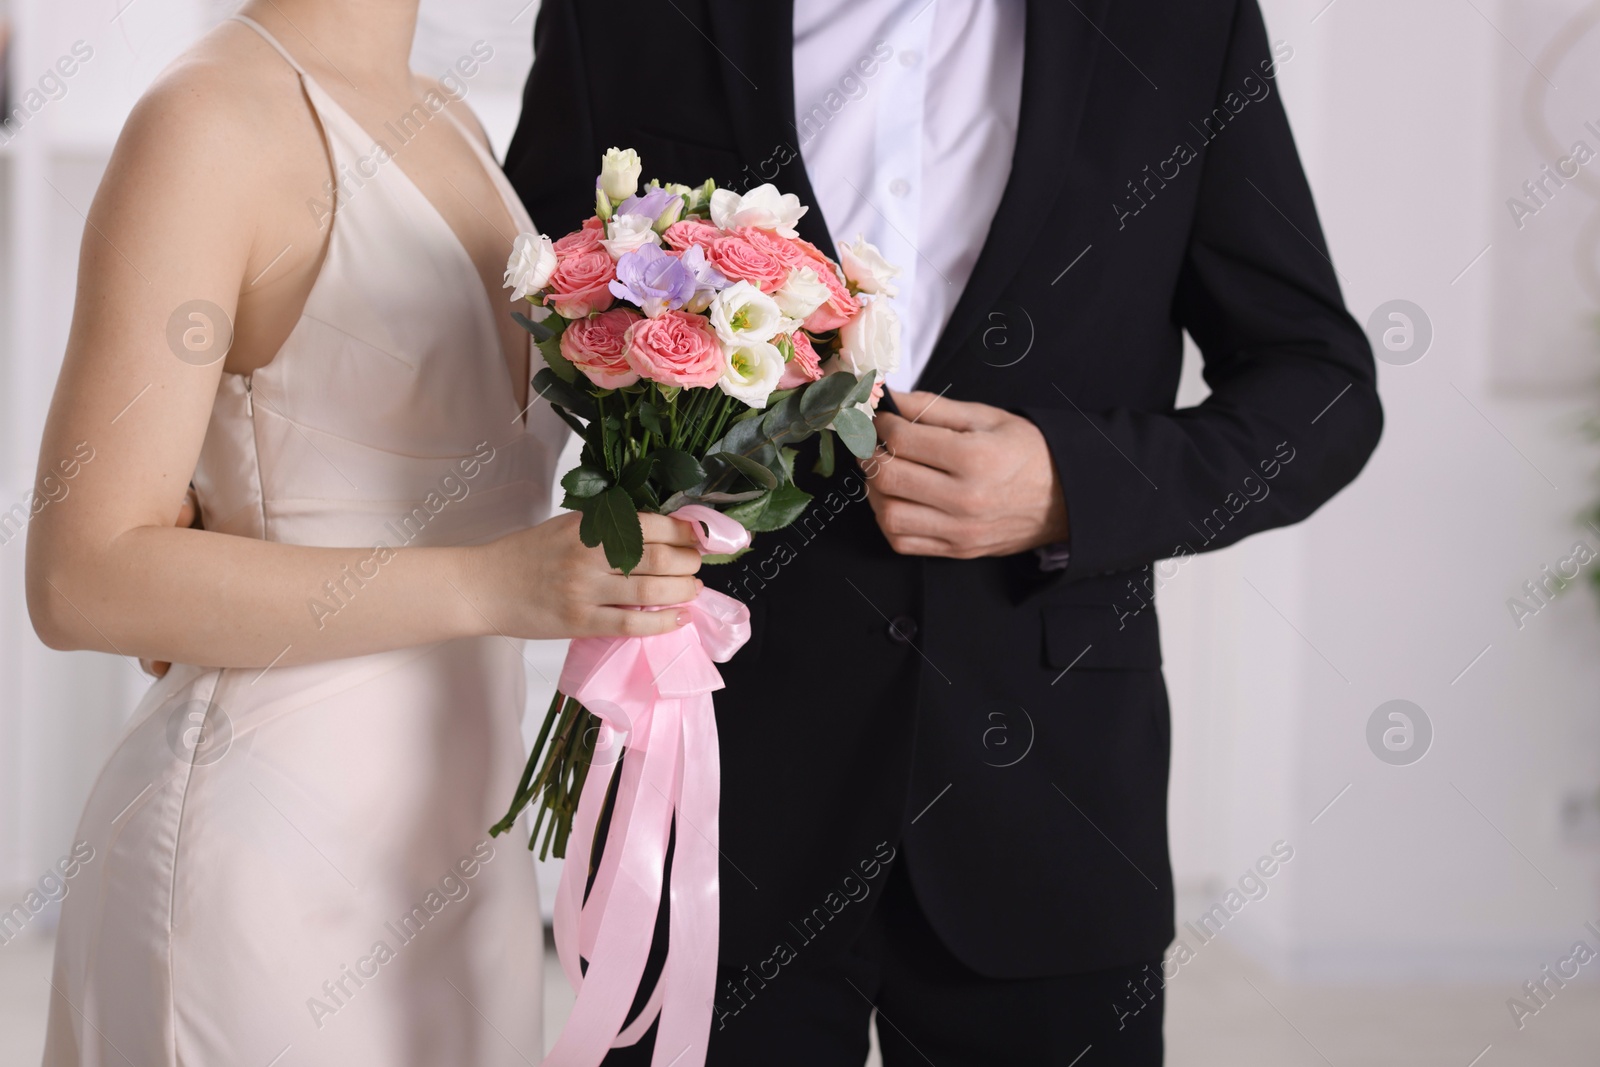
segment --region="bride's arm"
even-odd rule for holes
[[[262,666],[338,658],[471,635],[541,637],[660,632],[682,624],[683,612],[635,612],[615,605],[682,603],[696,595],[698,558],[684,523],[645,515],[647,555],[633,578],[610,572],[599,550],[582,547],[573,514],[476,548],[401,548],[331,620],[314,617],[307,603],[373,551],[290,546],[172,525],[203,441],[223,365],[196,366],[177,357],[167,342],[168,318],[181,303],[202,298],[233,317],[244,280],[278,252],[259,247],[256,205],[283,193],[253,165],[270,146],[271,124],[230,116],[223,103],[170,88],[144,100],[130,119],[90,211],[81,250],[77,298],[65,359],[46,425],[39,467],[40,485],[67,487],[34,516],[28,536],[27,595],[34,626],[48,645],[215,666]]]

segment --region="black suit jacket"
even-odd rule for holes
[[[1053,453],[1071,518],[1070,567],[1044,574],[1032,555],[963,561],[896,556],[877,530],[857,471],[812,486],[819,500],[792,530],[758,536],[756,550],[714,579],[752,604],[757,635],[724,672],[729,687],[715,697],[723,754],[723,1012],[733,1012],[790,968],[824,963],[845,947],[883,882],[882,859],[895,854],[939,936],[973,969],[1000,978],[1059,974],[1155,959],[1173,937],[1173,899],[1166,836],[1169,723],[1153,597],[1153,565],[1303,519],[1358,474],[1382,427],[1370,346],[1346,311],[1276,88],[1274,59],[1255,0],[1029,0],[1020,123],[1011,177],[978,264],[920,380],[920,388],[1023,412],[1041,428]],[[539,226],[559,236],[589,214],[601,152],[610,145],[638,148],[647,177],[745,188],[768,180],[814,206],[799,229],[821,248],[832,248],[802,161],[794,121],[791,4],[769,0],[678,0],[672,5],[545,0],[535,32],[537,57],[506,168]],[[1184,330],[1201,346],[1210,396],[1196,408],[1175,409]],[[614,26],[648,27],[651,40],[616,57]]]

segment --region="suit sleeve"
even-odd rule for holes
[[[593,213],[593,190],[601,153],[595,142],[590,105],[588,74],[580,37],[576,0],[546,0],[541,6],[534,27],[534,64],[524,91],[521,117],[506,156],[505,171],[539,230],[556,238],[578,228],[584,218]]]
[[[1344,303],[1275,83],[1271,95],[1249,106],[1205,151],[1195,216],[1174,296],[1173,316],[1201,348],[1210,396],[1197,407],[1165,412],[1133,410],[1024,409],[1046,437],[1059,473],[1070,517],[1070,559],[1062,581],[1138,567],[1157,559],[1222,547],[1255,532],[1302,520],[1354,478],[1375,447],[1383,424],[1370,345]],[[1216,103],[1272,59],[1256,0],[1240,0]]]

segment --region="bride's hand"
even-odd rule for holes
[[[631,575],[625,576],[607,564],[603,549],[584,546],[577,533],[581,516],[570,512],[485,545],[479,560],[476,583],[487,615],[497,630],[518,638],[561,638],[595,636],[645,636],[673,631],[690,621],[687,610],[672,611],[670,606],[686,604],[698,595],[702,583],[694,576],[702,562],[693,533],[687,523],[662,515],[640,514],[645,544],[643,557]],[[637,611],[636,606],[662,607],[666,610]]]

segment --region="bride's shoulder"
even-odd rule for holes
[[[204,161],[213,175],[219,169],[246,171],[277,153],[279,140],[294,133],[288,121],[305,112],[297,75],[251,31],[236,23],[224,23],[176,58],[152,83],[132,109],[117,145],[117,155],[146,161],[152,154],[177,166]]]

